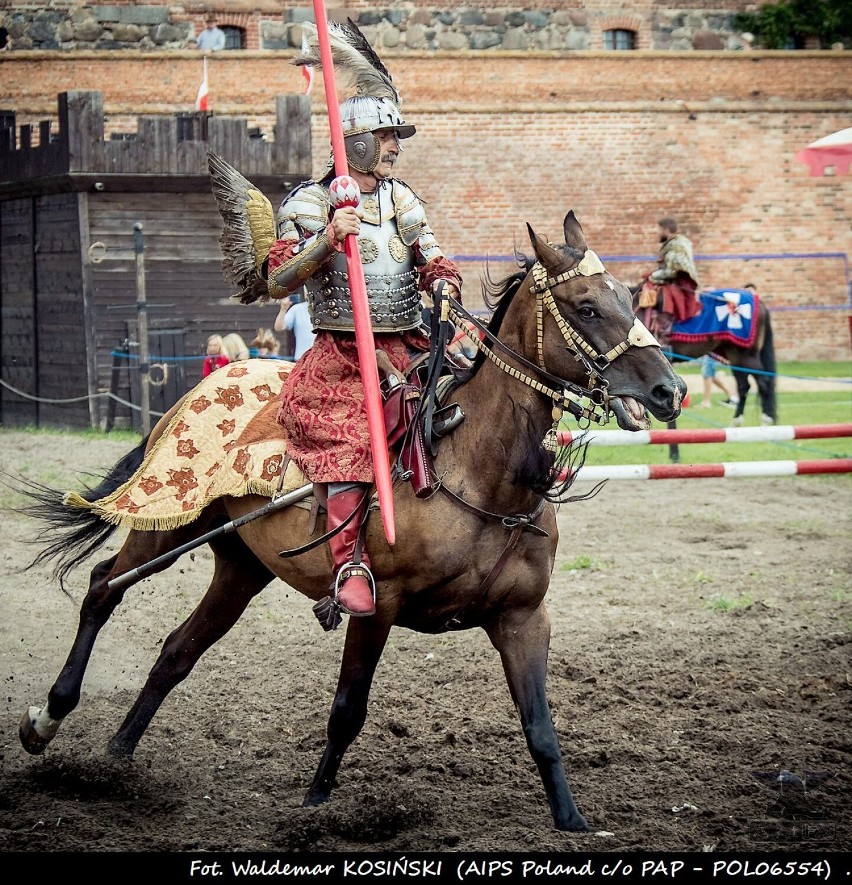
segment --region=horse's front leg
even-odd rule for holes
[[[551,811],[555,827],[560,830],[583,831],[588,829],[587,822],[577,808],[564,770],[559,743],[552,720],[546,694],[546,672],[550,638],[550,619],[543,603],[527,618],[525,612],[508,612],[486,629],[492,643],[500,654],[512,698],[519,713],[528,747],[540,773]]]
[[[328,723],[326,748],[310,787],[302,803],[306,808],[327,802],[335,784],[335,779],[345,752],[361,731],[366,720],[368,699],[375,671],[386,643],[393,621],[393,616],[379,608],[375,615],[363,618],[350,618],[348,625],[338,684]]]

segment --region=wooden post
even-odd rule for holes
[[[151,430],[150,408],[149,367],[147,311],[144,257],[144,246],[141,221],[134,224],[134,248],[136,256],[137,306],[137,324],[139,344],[140,401],[141,411],[141,427],[143,437],[147,437]]]

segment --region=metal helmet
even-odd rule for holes
[[[413,136],[416,130],[413,125],[406,124],[397,105],[388,98],[379,98],[358,95],[348,99],[340,106],[342,125],[346,155],[349,166],[363,173],[371,173],[376,167],[380,159],[380,143],[373,133],[378,130],[393,128],[398,138],[403,139]]]

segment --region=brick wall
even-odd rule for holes
[[[556,239],[566,210],[576,210],[593,249],[612,258],[611,269],[622,278],[636,279],[648,262],[628,259],[655,253],[657,218],[674,213],[700,254],[715,258],[698,263],[705,286],[755,284],[776,312],[778,357],[850,359],[848,253],[852,251],[850,177],[811,178],[793,155],[811,141],[849,125],[852,52],[748,53],[508,53],[386,53],[382,55],[404,97],[406,118],[418,126],[418,135],[407,143],[397,171],[428,203],[429,218],[445,251],[456,256],[506,256],[528,244],[525,223]],[[137,115],[192,109],[202,67],[197,53],[62,53],[21,52],[0,55],[0,108],[15,108],[20,122],[34,122],[55,114],[57,92],[70,88],[103,90],[108,131],[128,131]],[[287,52],[224,53],[210,59],[210,101],[214,113],[238,114],[271,133],[274,95],[302,90],[302,81]],[[313,150],[315,174],[323,171],[329,151],[321,76],[315,78]],[[466,299],[476,305],[482,262],[465,262]],[[774,256],[745,260],[731,255]]]

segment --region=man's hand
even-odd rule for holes
[[[664,270],[657,270],[650,274],[649,278],[651,282],[658,283],[666,283],[666,276]]]
[[[350,234],[357,236],[360,232],[360,225],[363,214],[361,210],[350,206],[345,206],[335,210],[331,223],[335,239],[338,243],[342,243],[346,238]]]
[[[460,298],[460,293],[455,284],[448,280],[437,280],[432,283],[431,290],[433,294],[437,293],[439,287],[443,282],[446,287],[445,293],[458,301]]]

